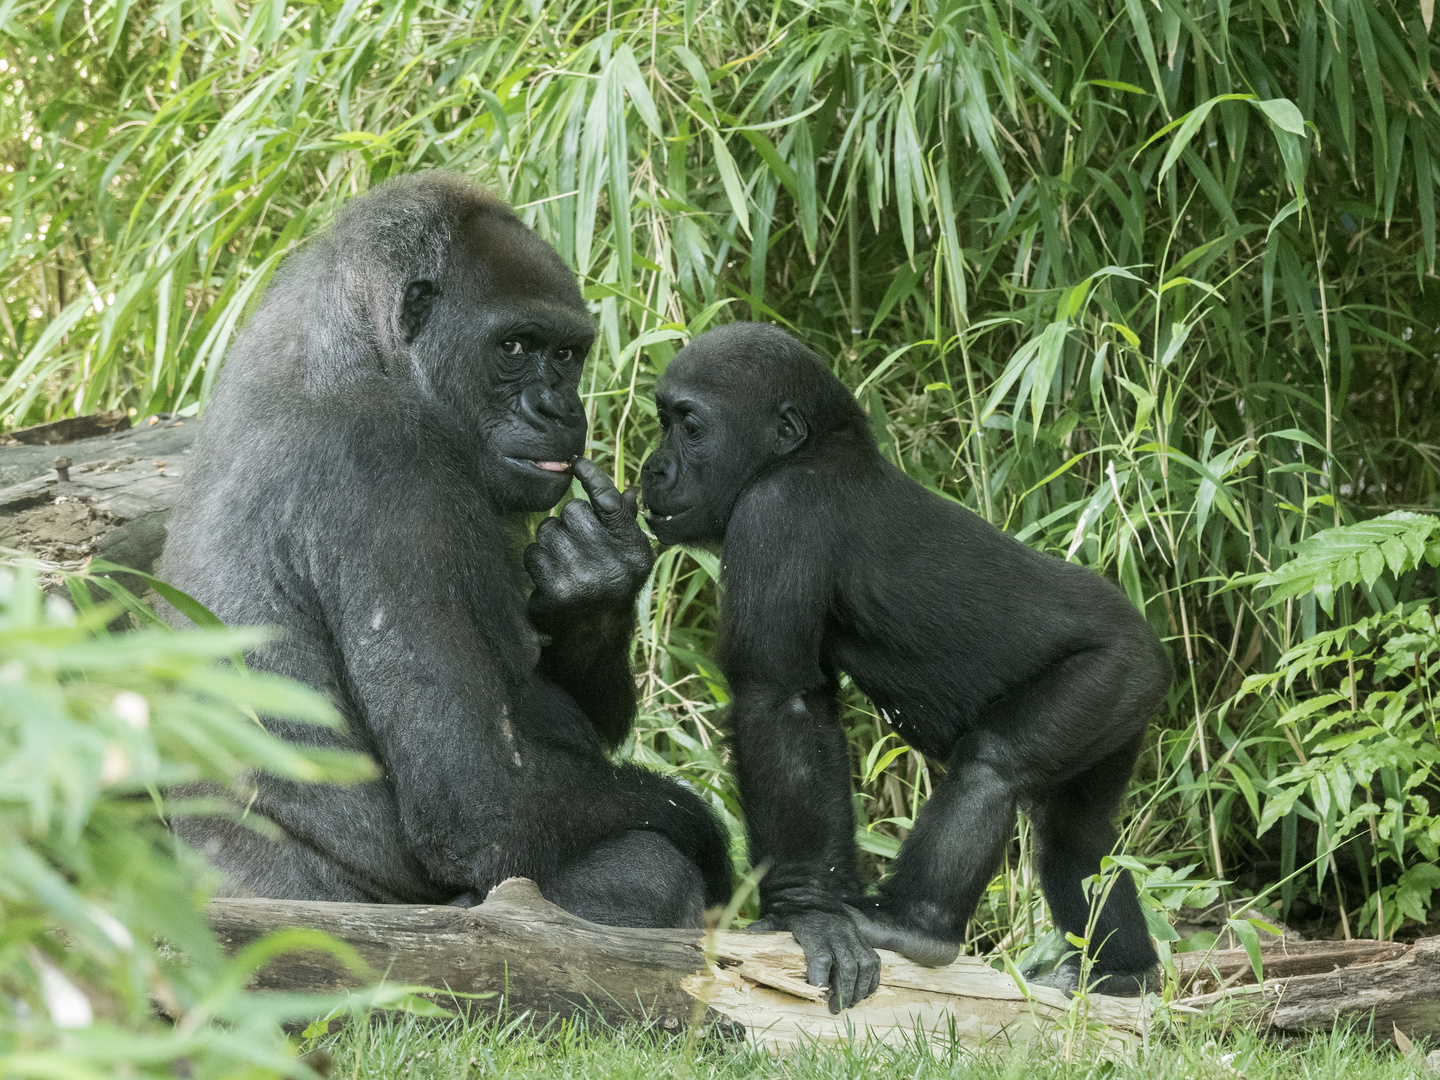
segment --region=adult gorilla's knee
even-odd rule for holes
[[[606,925],[649,928],[701,926],[704,907],[704,882],[699,868],[662,835],[650,831],[634,830],[612,839],[568,864],[552,881],[540,883],[545,897],[565,910],[593,922]]]

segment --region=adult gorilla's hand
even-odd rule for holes
[[[637,499],[633,490],[622,495],[611,480],[592,462],[581,457],[572,467],[590,501],[572,500],[557,517],[546,518],[537,529],[535,542],[524,551],[524,564],[536,586],[529,600],[529,614],[540,630],[552,634],[557,625],[577,618],[604,619],[611,612],[623,612],[622,620],[628,627],[629,609],[653,564],[653,552],[637,521]]]
[[[785,915],[767,915],[746,928],[751,931],[790,931],[805,952],[808,983],[812,985],[830,987],[829,1008],[831,1013],[837,1013],[874,993],[879,986],[880,960],[878,955],[863,939],[849,915],[812,910]]]

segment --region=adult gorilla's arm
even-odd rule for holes
[[[635,599],[654,562],[650,545],[637,523],[637,501],[633,492],[622,495],[608,477],[588,459],[580,458],[573,468],[590,501],[574,500],[566,505],[558,518],[546,518],[537,530],[536,543],[526,549],[523,560],[536,586],[527,605],[531,622],[545,635],[538,672],[570,694],[591,720],[603,744],[611,749],[625,739],[636,711],[635,687],[628,656],[635,627]]]
[[[807,493],[752,492],[730,521],[724,544],[726,591],[722,599],[729,636],[722,645],[722,665],[733,690],[730,717],[736,751],[736,775],[748,829],[751,863],[765,870],[760,886],[762,918],[753,929],[791,930],[806,952],[808,981],[830,987],[832,1012],[872,994],[878,984],[879,958],[864,942],[844,906],[860,896],[847,744],[837,713],[835,676],[823,667],[820,649],[830,591],[832,558],[822,537],[780,535],[796,517],[785,512],[786,505],[806,505]]]
[[[310,564],[327,578],[317,593],[330,599],[324,616],[345,664],[348,697],[364,706],[361,719],[384,780],[393,790],[406,843],[437,883],[482,892],[509,875],[546,878],[553,870],[608,838],[636,828],[658,832],[700,865],[717,862],[712,846],[724,853],[724,838],[700,805],[676,805],[658,774],[605,759],[590,725],[566,695],[503,658],[524,621],[523,599],[501,567],[476,553],[499,550],[494,539],[469,535],[483,521],[467,520],[454,506],[452,494],[418,476],[409,484],[390,481],[350,488],[348,537],[331,521],[324,552],[308,552]]]

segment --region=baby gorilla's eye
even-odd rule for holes
[[[502,350],[506,355],[515,356],[521,355],[524,351],[523,344],[517,341],[512,340],[502,343]]]
[[[558,349],[555,355],[558,361],[564,363],[569,362],[573,357],[573,350],[569,348]]]

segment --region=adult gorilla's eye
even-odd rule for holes
[[[525,351],[522,342],[511,340],[503,342],[501,347],[503,352],[507,355],[514,356],[519,356]]]
[[[557,360],[563,363],[568,362],[573,358],[573,350],[569,348],[558,349],[555,355]]]
[[[692,415],[688,415],[683,422],[683,426],[686,434],[693,437],[700,435],[701,427],[699,423]]]

